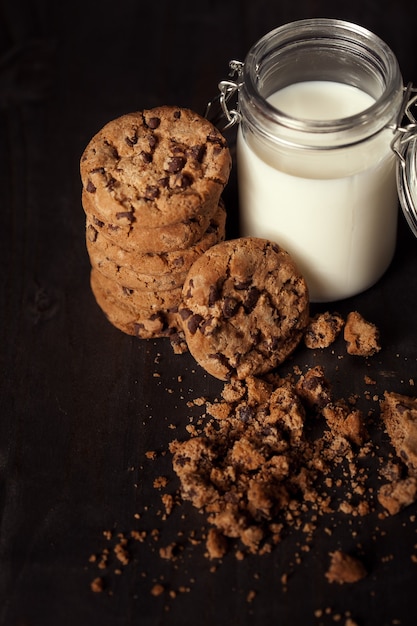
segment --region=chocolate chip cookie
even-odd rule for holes
[[[125,249],[113,243],[110,239],[103,236],[91,219],[87,217],[86,234],[87,248],[92,265],[98,269],[110,279],[118,281],[126,287],[135,288],[168,289],[181,286],[184,282],[186,275],[193,262],[206,250],[213,245],[223,240],[225,236],[225,228],[226,214],[224,206],[221,201],[217,211],[203,237],[195,244],[185,249],[161,253],[143,253]]]
[[[111,324],[126,334],[132,335],[142,339],[146,339],[162,337],[172,337],[178,334],[178,318],[176,310],[166,310],[157,308],[149,309],[135,309],[119,299],[112,291],[104,288],[100,282],[100,274],[93,270],[90,279],[91,289],[97,303]]]
[[[133,309],[134,311],[141,310],[151,311],[158,310],[177,310],[181,297],[182,285],[171,289],[152,290],[151,288],[147,289],[137,289],[129,288],[116,281],[111,280],[95,268],[92,268],[91,273],[96,283],[100,286],[103,291],[124,306]]]
[[[104,220],[113,224],[137,223],[142,228],[153,228],[192,219],[198,215],[210,212],[217,204],[230,173],[231,159],[226,141],[220,132],[207,120],[191,110],[172,106],[162,106],[153,109],[126,114],[108,123],[91,139],[81,158],[80,169],[83,186]]]
[[[395,449],[397,454],[408,468],[410,474],[417,477],[417,398],[393,392],[384,391],[384,400],[381,403],[381,416],[392,444]]]
[[[82,205],[89,221],[104,237],[113,243],[133,252],[138,252],[142,254],[155,253],[185,249],[199,241],[209,226],[219,204],[213,206],[212,210],[198,214],[191,218],[161,227],[144,228],[134,220],[130,221],[129,214],[124,218],[120,218],[117,223],[107,221],[100,213],[87,192],[83,189],[82,198]]]
[[[282,363],[297,346],[309,321],[309,297],[306,282],[288,253],[276,244],[264,239],[248,237],[221,242],[209,249],[190,268],[183,289],[179,312],[189,350],[200,365],[215,377],[225,380],[235,377],[239,379],[262,374]]]

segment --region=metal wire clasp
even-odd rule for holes
[[[402,166],[405,167],[406,163],[405,152],[410,141],[417,136],[417,120],[412,111],[412,107],[417,107],[417,88],[412,87],[414,86],[410,82],[404,90],[403,102],[399,113],[396,126],[394,128],[394,136],[391,142],[391,148],[400,160]],[[410,123],[403,124],[407,119]]]
[[[222,130],[225,130],[240,122],[241,116],[237,97],[234,108],[229,108],[229,102],[233,96],[237,96],[240,88],[244,82],[241,79],[243,71],[244,63],[236,60],[229,61],[230,70],[229,75],[230,79],[220,81],[218,85],[219,93],[212,101],[209,101],[206,108],[205,117]],[[216,112],[215,104],[219,105]],[[220,126],[221,122],[224,125]]]
[[[402,105],[396,126],[394,129],[395,134],[391,143],[391,147],[398,158],[396,169],[397,189],[400,202],[406,219],[413,233],[417,238],[417,206],[416,183],[416,151],[417,129],[417,120],[411,109],[417,105],[417,89],[408,84],[404,92],[404,96]]]

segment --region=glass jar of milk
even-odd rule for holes
[[[372,33],[359,26],[334,19],[311,19],[287,24],[266,35],[253,46],[239,69],[237,160],[241,232],[242,236],[264,237],[277,242],[291,253],[307,281],[312,301],[332,301],[347,298],[372,286],[383,274],[392,260],[396,243],[398,200],[395,169],[397,160],[391,145],[403,104],[404,90],[401,74],[395,55],[385,43]]]

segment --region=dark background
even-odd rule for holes
[[[243,60],[250,46],[269,30],[294,19],[324,16],[348,19],[371,29],[393,47],[406,81],[417,81],[417,17],[414,1],[352,0],[343,4],[320,0],[281,2],[254,0],[67,1],[3,0],[0,5],[0,262],[2,268],[0,322],[0,626],[187,625],[311,625],[345,623],[350,614],[359,626],[416,625],[417,541],[415,504],[392,519],[335,517],[322,522],[309,552],[302,552],[303,537],[292,535],[271,555],[238,561],[232,553],[214,568],[204,556],[204,547],[184,539],[181,553],[172,562],[160,559],[158,549],[194,529],[200,538],[205,519],[183,504],[166,520],[162,520],[161,492],[152,486],[156,477],[168,476],[168,491],[174,493],[178,486],[172,474],[167,446],[174,437],[187,438],[186,426],[199,409],[186,404],[203,393],[213,400],[223,385],[201,371],[189,354],[175,355],[166,340],[141,341],[122,334],[107,322],[90,293],[78,160],[87,142],[106,122],[126,112],[162,104],[177,104],[204,113],[207,102],[217,94],[217,81],[227,77],[229,59]],[[330,352],[298,355],[303,364],[322,363],[333,375],[338,393],[363,393],[364,372],[378,381],[372,392],[380,397],[385,389],[413,395],[412,379],[417,380],[417,244],[401,217],[397,252],[391,268],[375,287],[355,298],[331,306],[345,314],[354,308],[379,325],[384,349],[369,362],[345,357],[341,339]],[[357,585],[329,585],[324,578],[329,551],[341,546],[362,555],[370,574]],[[146,541],[129,543],[130,561],[124,566],[112,553],[119,532],[128,537],[131,530],[147,531]],[[239,213],[234,172],[224,196],[229,213],[229,237],[236,234]],[[110,550],[107,569],[102,570],[89,557]],[[97,576],[104,576],[106,587],[102,593],[92,593],[90,583]],[[164,584],[165,592],[156,598],[149,592],[156,581]],[[158,452],[155,461],[145,457],[148,449]],[[282,587],[281,575],[289,574],[287,588]],[[252,589],[257,594],[251,603],[246,596]],[[153,528],[159,529],[159,539],[150,537]],[[109,529],[113,534],[111,540],[102,534]]]

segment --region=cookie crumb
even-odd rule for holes
[[[353,618],[348,617],[345,622],[345,626],[358,626],[357,622],[352,619]]]
[[[99,577],[97,577],[91,582],[90,586],[91,590],[95,593],[99,593],[103,592],[104,588],[104,582],[103,578]]]
[[[127,549],[127,539],[122,538],[119,542],[119,543],[115,545],[114,550],[116,557],[123,565],[127,565],[129,563],[130,559],[129,557],[129,553]]]
[[[254,590],[250,590],[247,595],[246,597],[246,601],[249,603],[250,603],[254,600],[256,596],[256,592]]]
[[[172,543],[167,546],[163,547],[161,547],[159,551],[160,557],[166,560],[173,560],[174,558],[174,552],[176,548],[177,547],[175,543]]]
[[[156,597],[157,597],[163,594],[165,590],[164,586],[162,584],[158,583],[155,583],[151,589],[151,594]]]
[[[207,535],[206,545],[208,553],[210,559],[219,559],[223,557],[227,550],[227,541],[224,535],[214,528],[210,528]]]
[[[331,558],[330,565],[325,575],[329,583],[335,582],[339,584],[352,583],[359,581],[367,575],[367,571],[361,561],[339,549],[329,554]]]
[[[166,487],[167,483],[168,485],[168,481],[167,477],[163,476],[159,476],[154,480],[153,485],[155,489],[160,489]]]

